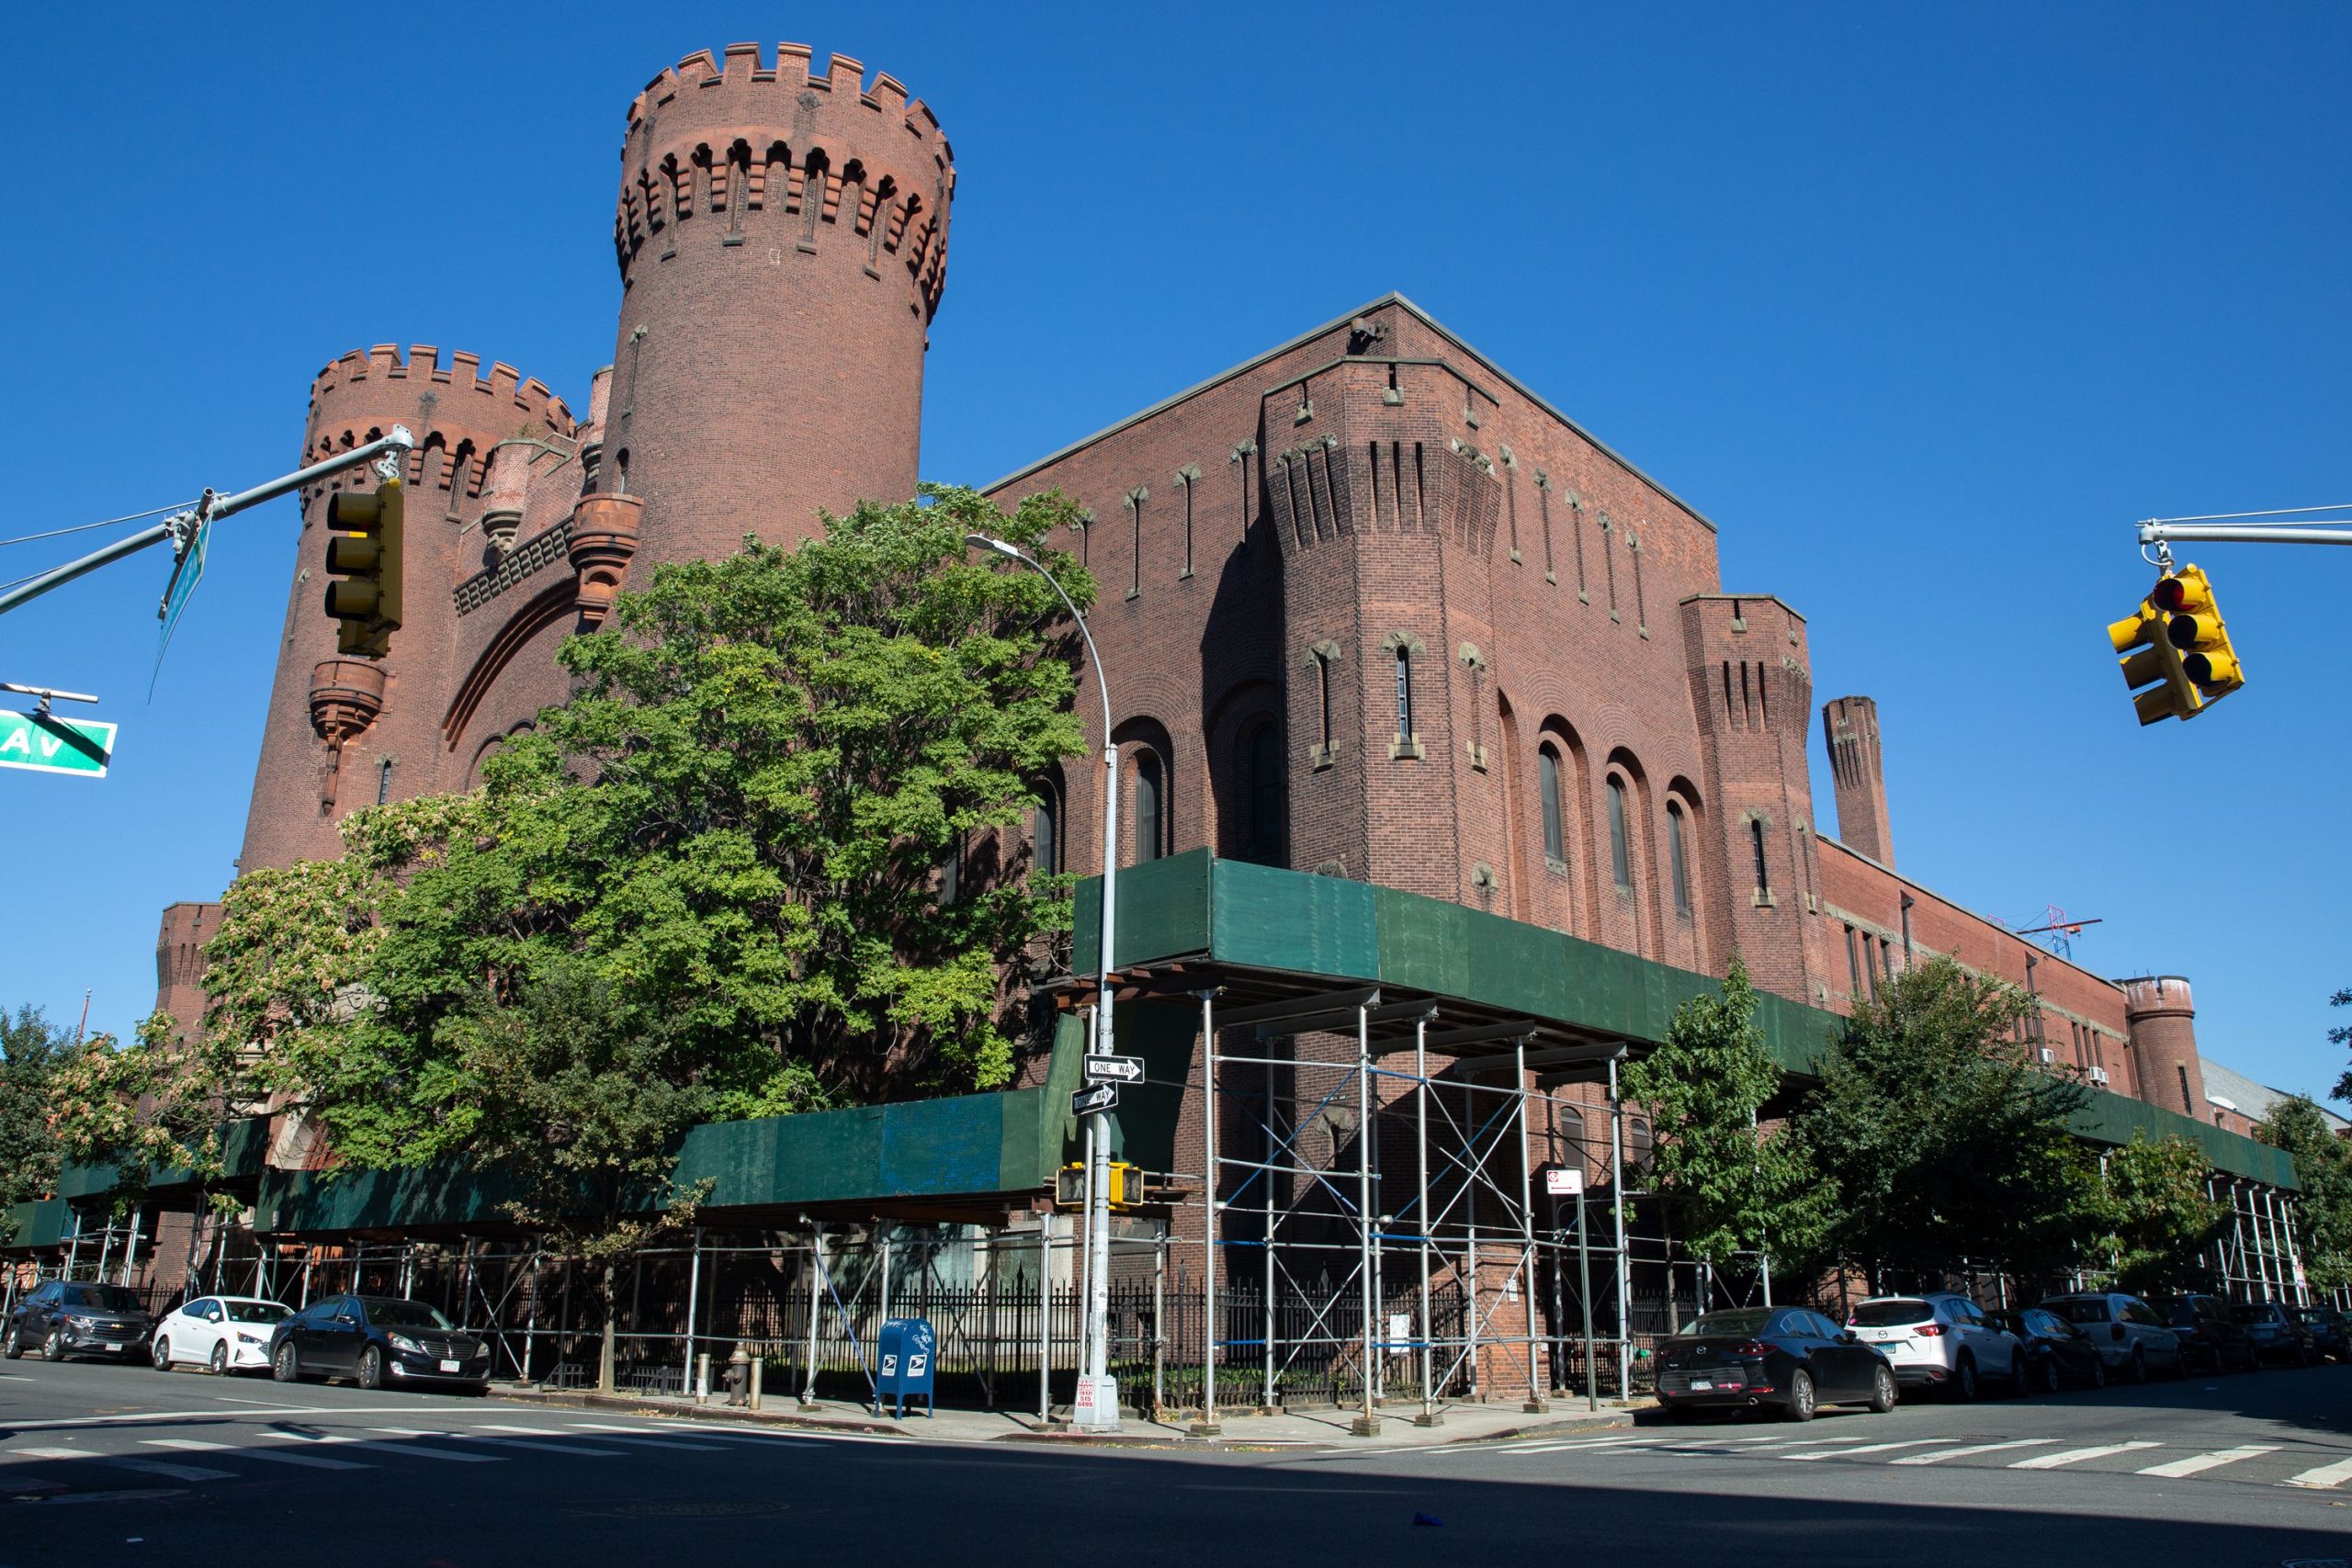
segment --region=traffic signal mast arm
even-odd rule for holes
[[[2139,540],[2143,546],[2162,546],[2169,542],[2256,543],[2352,545],[2352,530],[2294,525],[2198,525],[2150,521],[2138,525]]]
[[[0,595],[0,615],[100,568],[170,539],[182,553],[200,525],[264,502],[390,452],[407,452],[415,443],[407,427],[396,425],[388,434],[318,463],[234,494],[222,497],[208,491],[193,510],[180,513],[73,562],[55,569]]]

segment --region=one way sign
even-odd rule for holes
[[[1144,1075],[1144,1065],[1140,1057],[1102,1055],[1084,1057],[1084,1075],[1088,1084],[1139,1082]]]
[[[1073,1092],[1071,1100],[1072,1113],[1080,1117],[1115,1111],[1118,1101],[1118,1089],[1113,1083],[1099,1083]]]

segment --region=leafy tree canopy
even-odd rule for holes
[[[2327,1292],[2352,1283],[2352,1145],[2337,1135],[2320,1108],[2308,1097],[2295,1096],[2277,1103],[2254,1131],[2257,1139],[2290,1153],[2301,1189],[2299,1238],[2307,1277],[2314,1288]]]
[[[2098,1184],[2087,1156],[2068,1130],[2070,1119],[2086,1101],[2086,1089],[2034,1065],[2021,1038],[2030,999],[2015,987],[1939,956],[1895,977],[1855,1010],[1849,1029],[1823,1061],[1821,1087],[1798,1123],[1840,1195],[1834,1243],[1842,1260],[1867,1269],[1937,1273],[1962,1258],[1999,1266],[2020,1275],[2050,1274],[2069,1265],[2097,1221],[2088,1209]]]
[[[2129,1145],[2109,1151],[2103,1159],[2104,1179],[2097,1212],[2105,1228],[2098,1247],[2110,1267],[2118,1289],[2143,1295],[2202,1288],[2210,1283],[2210,1272],[2199,1254],[2223,1224],[2226,1211],[2209,1196],[2206,1186],[2211,1162],[2195,1143],[2176,1134],[2153,1140],[2137,1132]]]
[[[11,1014],[0,1010],[0,1207],[46,1197],[53,1190],[60,1167],[59,1142],[47,1103],[50,1078],[72,1045],[70,1032],[50,1023],[43,1010],[26,1005]]]
[[[1757,996],[1744,962],[1735,958],[1719,995],[1692,998],[1676,1010],[1663,1040],[1650,1055],[1628,1064],[1621,1077],[1624,1095],[1648,1108],[1657,1137],[1654,1168],[1657,1184],[1676,1203],[1679,1237],[1693,1256],[1720,1268],[1742,1252],[1760,1250],[1781,1264],[1800,1268],[1818,1258],[1836,1195],[1818,1170],[1801,1134],[1787,1127],[1776,1131],[1758,1125],[1758,1112],[1781,1086],[1781,1075],[1755,1021]]]

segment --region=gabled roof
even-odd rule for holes
[[[2263,1121],[2276,1106],[2292,1097],[2286,1092],[2263,1085],[2208,1057],[2201,1059],[2201,1069],[2208,1101],[2235,1110],[2254,1122]],[[2321,1111],[2333,1132],[2341,1134],[2352,1126],[2352,1122],[2321,1107]]]

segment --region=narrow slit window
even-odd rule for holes
[[[1633,874],[1625,786],[1623,779],[1613,775],[1608,780],[1608,805],[1612,871],[1615,884],[1620,890],[1629,892],[1633,890]]]
[[[1846,949],[1849,968],[1849,995],[1858,1000],[1863,994],[1863,980],[1857,943],[1857,931],[1851,924],[1845,926]]]
[[[1139,863],[1160,858],[1163,834],[1162,809],[1163,775],[1159,757],[1148,751],[1138,754],[1133,790],[1133,835],[1135,860]]]
[[[1260,725],[1250,735],[1248,745],[1249,773],[1249,828],[1246,849],[1250,859],[1261,864],[1280,866],[1283,863],[1284,768],[1279,732],[1272,722]]]
[[[1560,760],[1555,750],[1547,744],[1539,750],[1539,792],[1542,814],[1544,852],[1549,862],[1565,864],[1566,859]]]
[[[1044,874],[1056,874],[1061,870],[1060,856],[1059,804],[1057,793],[1048,788],[1041,791],[1033,813],[1032,830],[1034,869]]]
[[[1754,871],[1754,881],[1756,892],[1769,896],[1770,887],[1765,846],[1764,827],[1761,820],[1752,818],[1749,823]]]
[[[1400,643],[1395,650],[1396,672],[1396,694],[1397,732],[1400,737],[1408,739],[1414,735],[1412,705],[1413,695],[1409,648]]]
[[[1318,653],[1316,657],[1319,703],[1320,743],[1328,759],[1333,743],[1333,723],[1331,681],[1331,660]]]
[[[1675,909],[1678,915],[1689,916],[1692,908],[1689,881],[1683,810],[1679,804],[1669,802],[1668,809],[1668,831],[1670,870]]]

